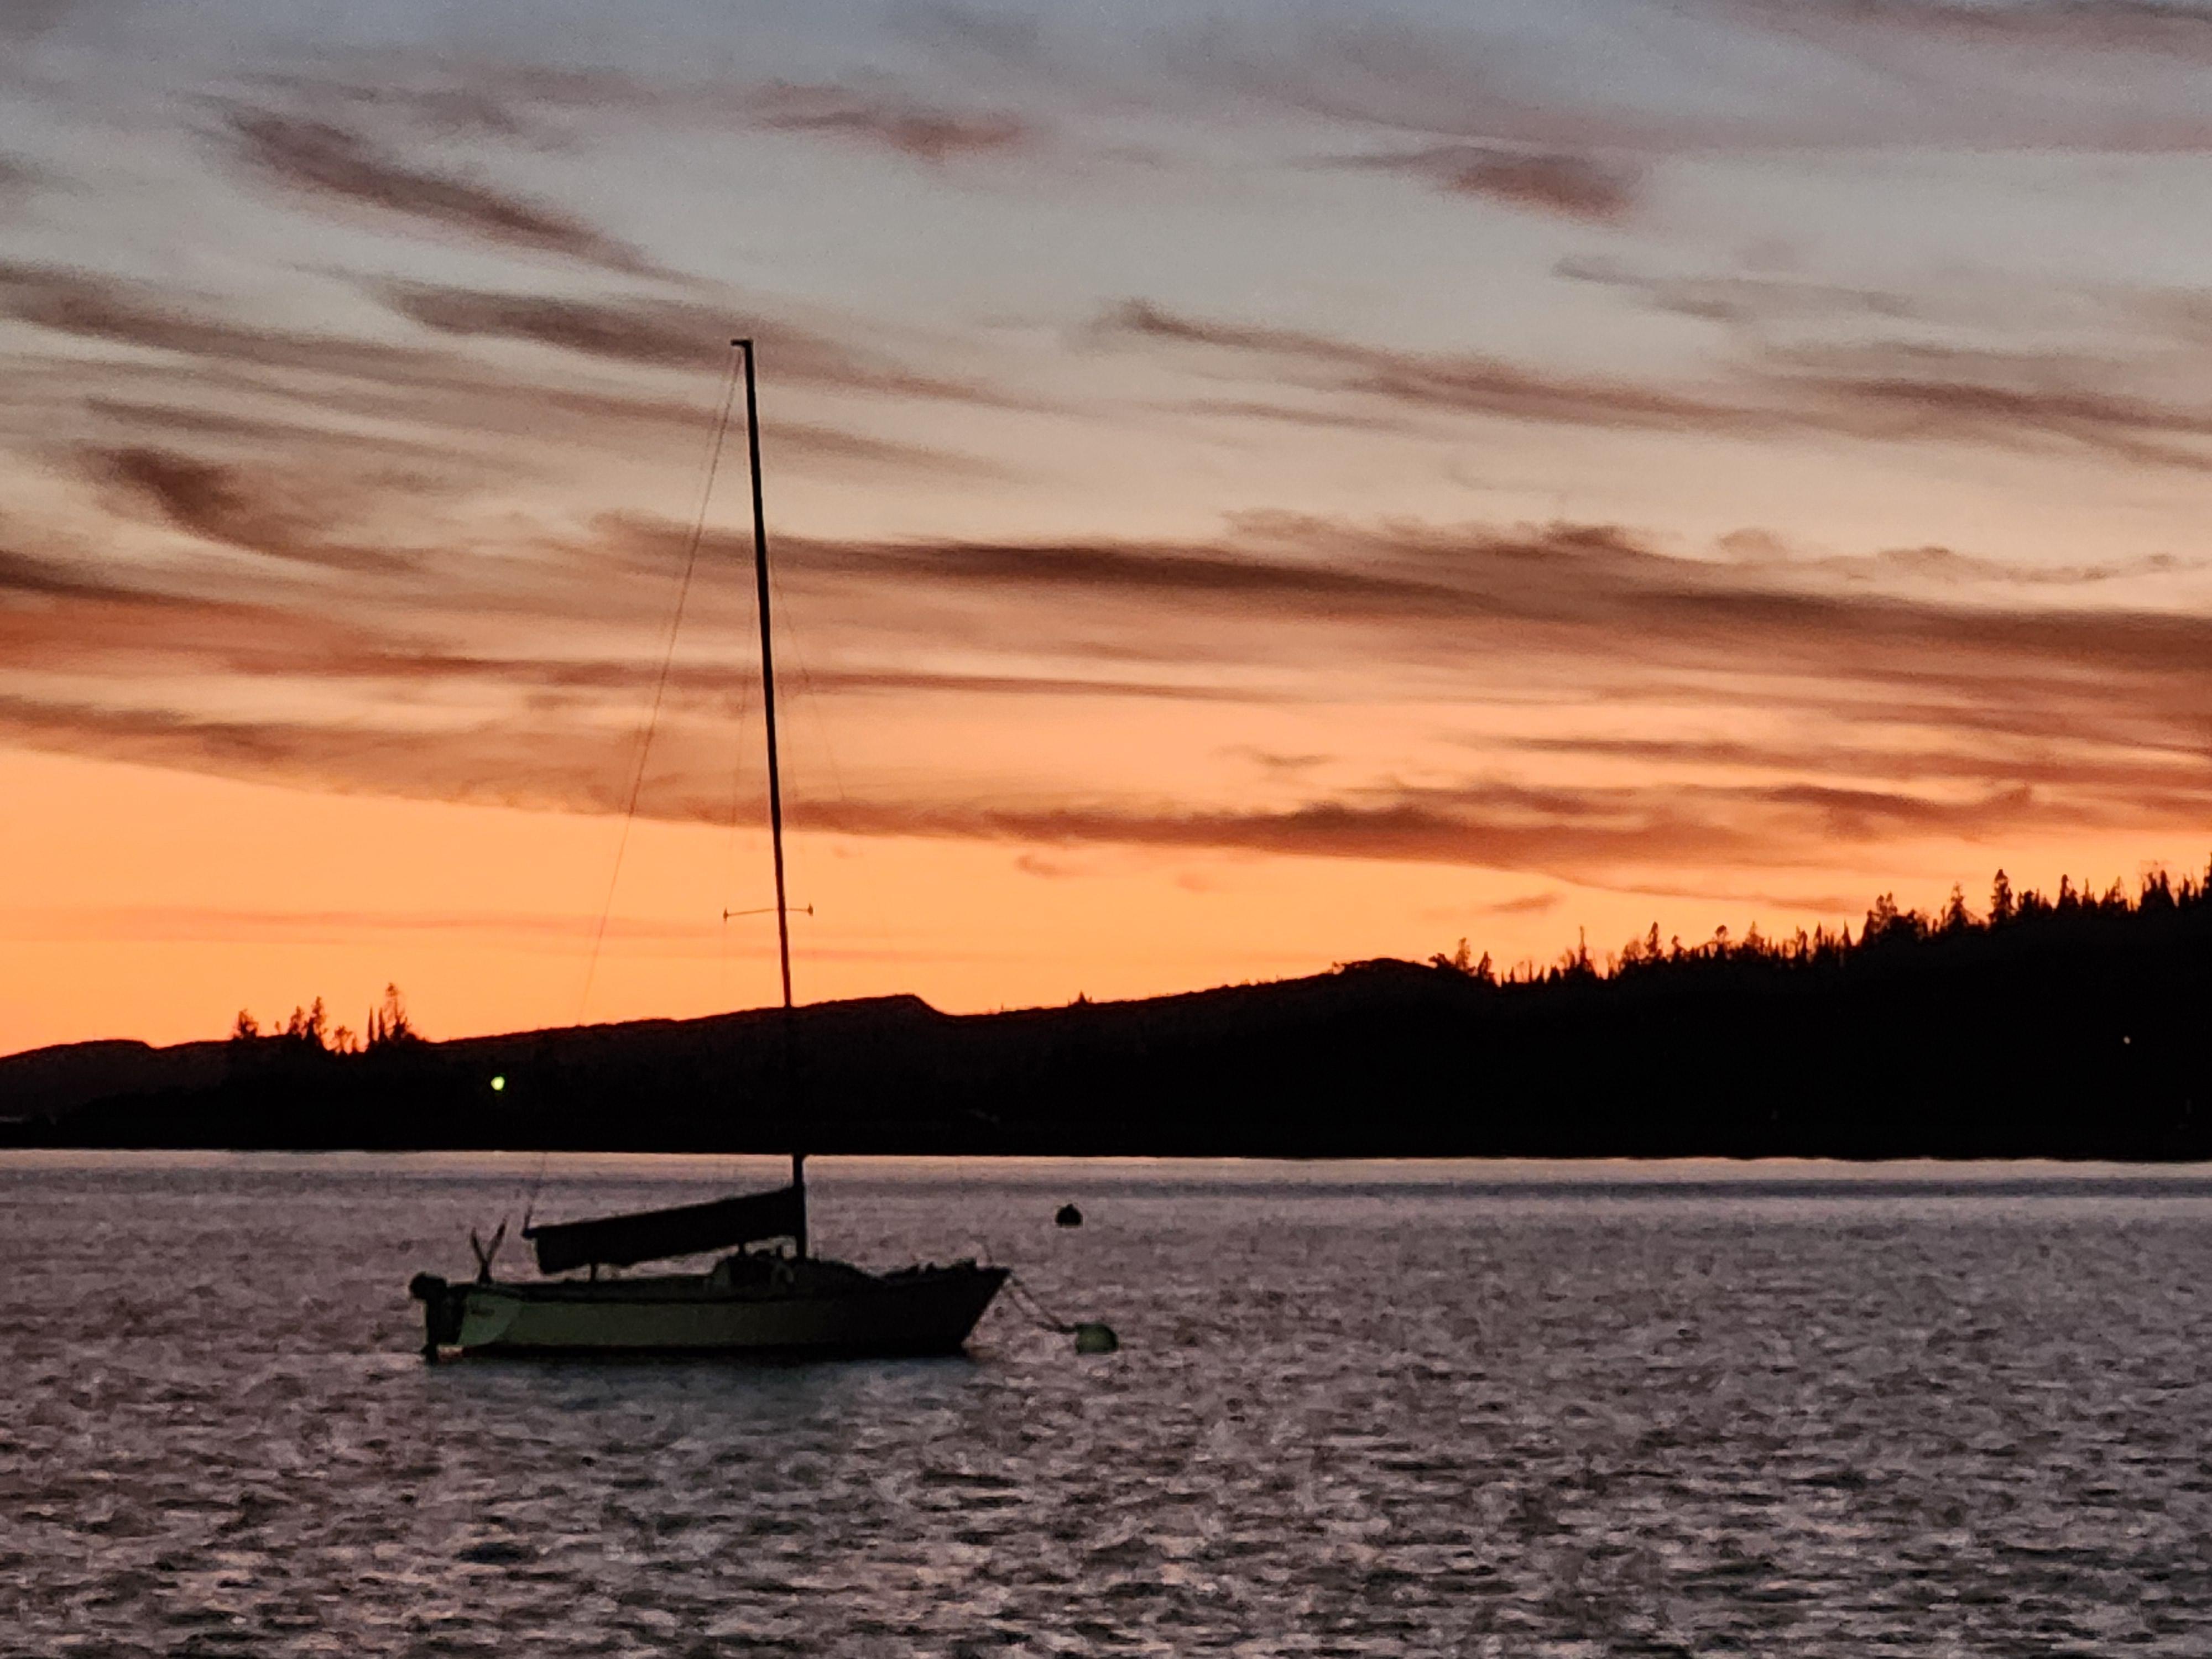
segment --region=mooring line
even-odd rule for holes
[[[1079,1323],[1061,1319],[1053,1313],[1017,1274],[1009,1270],[1006,1285],[1015,1299],[1039,1328],[1060,1334],[1072,1334],[1079,1329]]]

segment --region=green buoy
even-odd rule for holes
[[[1086,1322],[1074,1326],[1075,1347],[1079,1354],[1106,1354],[1116,1352],[1120,1346],[1117,1335],[1110,1326],[1102,1322]]]

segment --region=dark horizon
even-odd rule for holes
[[[2014,891],[2001,871],[1982,914],[1960,894],[1932,916],[1878,898],[1861,930],[1662,942],[1655,931],[1601,959],[1579,948],[1544,969],[1501,976],[1465,947],[1426,963],[1354,962],[1326,975],[1126,1001],[950,1016],[907,996],[430,1042],[414,1034],[395,992],[370,1019],[366,1045],[340,1048],[319,1008],[296,1012],[285,1030],[154,1051],[127,1042],[13,1057],[16,1144],[325,1147],[1287,1155],[2017,1157],[2191,1158],[2212,1156],[2193,1031],[2212,988],[2212,885],[2154,872],[2136,890]]]

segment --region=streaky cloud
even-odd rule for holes
[[[1832,860],[1837,843],[1873,843],[1898,834],[1985,836],[2028,828],[2191,827],[2212,806],[2212,782],[2118,803],[2040,797],[2023,787],[1947,799],[1894,790],[1846,790],[1808,786],[1530,787],[1485,780],[1450,787],[1357,791],[1273,811],[1064,802],[1023,807],[957,799],[800,797],[789,806],[793,826],[812,832],[859,836],[991,841],[1018,845],[1237,852],[1517,870],[1578,880],[1593,872],[1711,862],[1784,868]],[[21,745],[234,775],[281,772],[326,787],[592,812],[620,811],[623,734],[602,731],[586,745],[511,725],[472,728],[431,743],[422,733],[387,726],[224,718],[0,696],[0,734]],[[687,779],[670,773],[647,793],[656,817],[727,822],[724,769],[702,752],[701,771]]]
[[[442,365],[430,354],[329,334],[263,326],[196,312],[156,285],[122,279],[72,267],[0,261],[0,314],[65,336],[212,360],[398,380],[435,376]]]
[[[979,802],[808,800],[794,809],[794,822],[822,832],[1000,841],[1018,843],[1236,851],[1534,871],[1568,878],[1572,871],[1672,863],[1792,866],[1832,857],[1838,843],[1870,843],[1900,834],[1983,835],[2024,826],[2080,828],[2154,820],[2166,828],[2187,825],[2212,802],[2212,780],[2193,790],[2172,792],[2127,815],[2075,801],[2047,801],[2018,787],[1948,800],[1896,791],[1847,790],[1808,786],[1738,788],[1631,787],[1534,789],[1486,781],[1452,788],[1365,792],[1273,811],[1145,809],[1135,805],[1072,805],[1010,809]]]
[[[1846,43],[1874,44],[1887,37],[1955,41],[1967,46],[2049,51],[2077,58],[2095,56],[2172,56],[2193,61],[2212,61],[2212,9],[2173,0],[2019,0],[2005,5],[1961,3],[1957,0],[1708,0],[1717,10],[1778,31]]]
[[[1784,568],[1834,575],[1853,582],[1894,584],[1900,578],[1942,586],[1975,585],[2032,587],[2086,587],[2203,570],[2212,562],[2167,554],[2153,554],[2098,563],[2027,565],[1969,554],[1938,544],[1887,550],[1863,556],[1833,555],[1786,562]]]
[[[1490,763],[1547,757],[1603,764],[1574,785],[1483,776],[1453,784],[1352,783],[1328,789],[1287,764],[1268,783],[1309,798],[1258,808],[1220,799],[1070,799],[1067,780],[1011,780],[986,801],[957,766],[919,799],[907,774],[851,776],[842,800],[797,796],[793,820],[832,833],[1274,853],[1514,868],[1567,879],[1703,861],[1804,866],[1851,847],[2035,831],[2189,827],[2212,809],[2212,621],[2188,612],[1956,603],[1791,587],[1776,569],[1656,552],[1619,527],[1358,526],[1275,515],[1189,542],[777,541],[787,594],[836,605],[840,645],[793,686],[825,700],[977,696],[1324,706],[1352,696],[1413,702]],[[119,592],[45,558],[0,565],[0,669],[10,690],[0,730],[26,745],[323,787],[598,812],[619,809],[629,723],[654,675],[647,605],[610,620],[610,572],[669,568],[684,530],[660,520],[611,520],[537,567],[507,653],[480,641],[488,601],[468,561],[428,567],[410,608],[335,615],[314,592],[276,588],[253,602]],[[726,708],[748,672],[735,633],[676,661],[668,728],[642,811],[677,820],[726,817]],[[137,457],[115,460],[147,502],[240,538],[289,534],[238,479]],[[1776,738],[1705,745],[1604,730],[1643,708],[1678,712],[1688,697],[1714,721],[1753,714]],[[1577,714],[1579,727],[1539,736],[1501,712],[1511,697]],[[1164,617],[1202,619],[1202,631],[1159,641]],[[736,557],[745,538],[726,536],[708,554]]]
[[[167,448],[133,447],[95,452],[89,457],[94,471],[148,505],[167,522],[204,539],[271,557],[356,570],[397,571],[411,568],[414,559],[396,550],[336,542],[330,538],[327,488],[313,491],[288,487],[268,473],[201,459]]]
[[[2212,405],[2179,405],[2084,383],[2105,368],[2063,354],[2013,354],[1877,342],[1856,346],[1771,353],[1764,366],[1768,384],[1799,404],[1802,419],[1866,437],[2007,444],[2057,440],[2142,465],[2211,471]]]
[[[1578,221],[1610,225],[1626,219],[1637,204],[1638,179],[1634,170],[1573,152],[1462,143],[1351,158],[1344,165],[1401,173],[1424,180],[1448,194],[1480,198]]]
[[[1492,902],[1476,907],[1480,914],[1493,915],[1531,915],[1546,913],[1556,908],[1564,902],[1564,893],[1555,890],[1529,894]]]
[[[1637,296],[1655,311],[1735,326],[1756,327],[1787,321],[1874,319],[1899,319],[1915,317],[1924,304],[1893,290],[1765,275],[1659,276],[1641,271],[1618,260],[1585,257],[1564,258],[1553,265],[1553,273],[1564,280],[1613,289]]]
[[[1431,354],[1365,345],[1297,329],[1191,319],[1142,300],[1131,300],[1109,312],[1097,325],[1103,337],[1219,350],[1269,362],[1286,380],[1432,410],[1571,425],[1695,429],[1747,428],[1754,416],[1747,410],[1626,382],[1545,374],[1478,354]]]
[[[1578,155],[1599,153],[1644,161],[1911,149],[1956,152],[2021,149],[2115,155],[2199,154],[2212,147],[2212,129],[2193,87],[2174,82],[2148,85],[2140,72],[2148,53],[2189,64],[2207,55],[2201,9],[2148,0],[1994,5],[1905,0],[1694,0],[1666,10],[1662,38],[1643,15],[1621,15],[1612,40],[1623,53],[1649,54],[1659,37],[1679,55],[1700,54],[1713,83],[1738,95],[1663,100],[1620,77],[1590,77],[1583,55],[1555,37],[1529,50],[1525,31],[1492,17],[1417,20],[1377,13],[1237,24],[1218,19],[1160,28],[1146,43],[1150,78],[1121,94],[1163,99],[1163,85],[1199,101],[1232,96],[1346,126],[1476,147]],[[2074,71],[2082,83],[2057,95],[2052,69]],[[1079,64],[1065,60],[1060,72],[1082,85],[1096,83]]]
[[[1937,442],[2032,450],[2067,445],[2138,466],[2212,471],[2212,405],[2195,407],[2104,390],[2080,381],[2100,367],[2063,356],[2038,358],[1882,343],[1847,348],[1763,351],[1729,381],[1694,394],[1629,381],[1544,374],[1478,354],[1419,351],[1370,345],[1293,328],[1188,318],[1141,300],[1124,302],[1098,321],[1098,337],[1241,356],[1281,382],[1431,412],[1582,428],[1669,431],[1748,438],[1822,434],[1887,442]]]
[[[996,404],[1012,400],[981,382],[949,380],[915,373],[881,353],[870,353],[755,307],[635,298],[590,299],[392,282],[380,286],[380,295],[393,310],[430,330],[447,335],[526,340],[569,352],[646,366],[694,370],[726,365],[733,336],[757,335],[780,381],[853,392]]]
[[[957,158],[1006,154],[1032,147],[1039,137],[1031,122],[1009,113],[957,112],[910,100],[882,89],[776,82],[757,90],[746,100],[746,106],[758,125],[773,130],[816,134],[860,142],[930,164],[941,165]]]
[[[137,591],[112,582],[59,561],[27,554],[0,544],[0,606],[10,599],[58,599],[95,600],[134,599],[142,597]]]
[[[465,178],[415,167],[387,155],[359,135],[331,124],[264,110],[233,111],[228,121],[236,152],[250,170],[308,196],[364,207],[427,226],[501,246],[565,257],[629,274],[651,269],[641,252],[573,216]]]
[[[286,451],[310,446],[338,471],[362,456],[404,452],[449,467],[494,447],[501,437],[544,436],[556,418],[599,440],[628,428],[693,433],[703,417],[700,403],[517,374],[456,351],[270,326],[203,311],[155,287],[66,267],[0,262],[0,316],[72,338],[131,348],[155,356],[148,365],[67,363],[67,396],[106,413],[126,434],[114,447],[172,447],[188,435]],[[801,418],[773,422],[763,442],[783,465],[861,465],[918,472],[977,476],[991,470],[979,459]],[[509,308],[503,295],[416,287],[410,301],[453,334],[543,331],[551,343],[580,349],[623,326],[627,313]],[[771,349],[792,346],[794,374],[824,388],[995,403],[1000,395],[987,385],[939,381],[847,348],[812,349],[808,333],[778,324]],[[261,408],[251,416],[204,406],[210,374],[235,375],[228,391],[257,399]],[[641,366],[678,346],[666,329],[630,339]],[[724,318],[701,314],[697,322],[727,352]],[[647,326],[667,319],[647,304],[638,314]],[[393,423],[415,428],[421,436],[395,439]]]
[[[1489,740],[1477,746],[1594,759],[1620,760],[1709,775],[1717,771],[1776,774],[1798,778],[1850,776],[1912,783],[1957,781],[1987,788],[2095,788],[2116,794],[2207,787],[2206,756],[2201,746],[2182,742],[2111,746],[2091,738],[2066,745],[2041,736],[2029,743],[1960,744],[1954,731],[1942,746],[1905,747],[1892,743],[1879,745],[1811,740],[1794,744],[1723,738],[1666,738],[1601,737],[1519,737]]]
[[[381,284],[378,295],[392,310],[432,331],[450,335],[523,340],[580,354],[647,366],[696,370],[726,363],[732,331],[747,331],[746,319],[685,303],[640,299],[586,300],[550,295],[489,291],[404,283]],[[809,339],[805,350],[818,349],[818,343]]]

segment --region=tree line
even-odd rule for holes
[[[388,983],[380,1002],[369,1009],[360,1033],[341,1024],[332,1028],[324,1000],[319,996],[305,1006],[296,1006],[284,1023],[264,1031],[257,1018],[247,1009],[240,1010],[229,1035],[235,1053],[244,1054],[262,1052],[293,1057],[303,1055],[345,1055],[393,1049],[424,1042],[410,1023],[402,993],[395,984]]]
[[[1709,939],[1686,945],[1678,934],[1663,939],[1657,923],[1600,960],[1580,943],[1546,967],[1527,962],[1500,971],[1487,951],[1474,958],[1464,937],[1455,951],[1431,956],[1430,964],[1498,988],[1557,986],[1583,981],[1639,981],[1719,968],[1780,973],[1840,968],[1855,961],[1893,961],[1908,952],[1970,940],[2030,950],[2053,942],[2069,930],[2125,931],[2165,919],[2212,916],[2212,866],[2202,876],[2175,878],[2162,868],[2146,873],[2132,894],[2117,879],[2100,893],[2062,873],[2054,893],[2031,888],[2016,892],[2003,868],[1995,872],[1986,910],[1978,914],[1968,906],[1962,886],[1954,885],[1947,902],[1934,914],[1899,907],[1890,892],[1874,901],[1856,938],[1849,926],[1813,927],[1770,938],[1754,923],[1739,938],[1720,925]]]

